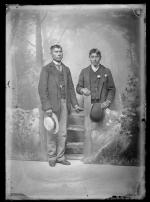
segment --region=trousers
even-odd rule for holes
[[[92,131],[96,130],[100,130],[98,129],[100,128],[102,123],[96,123],[92,121],[91,121],[90,117],[90,113],[93,103],[91,103],[91,97],[90,95],[88,96],[84,96],[84,124],[85,133],[84,150],[84,158],[90,157],[93,154],[94,150],[94,145],[93,143],[91,133],[92,135]]]
[[[60,116],[58,122],[59,120],[59,130],[57,134],[53,134],[47,131],[47,148],[48,160],[57,160],[61,161],[65,159],[65,154],[64,156],[66,146],[67,132],[67,127],[68,113],[67,108],[66,101],[65,99],[61,99],[61,105]]]

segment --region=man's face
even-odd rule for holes
[[[90,60],[91,64],[95,66],[95,67],[98,66],[99,63],[101,58],[98,54],[97,56],[97,53],[92,53],[90,56]]]
[[[63,57],[63,53],[61,48],[54,48],[51,52],[51,53],[53,60],[58,61],[56,62],[61,62],[61,61]]]

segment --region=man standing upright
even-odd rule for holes
[[[84,96],[84,101],[85,121],[85,148],[86,150],[85,155],[90,156],[92,152],[93,148],[92,149],[91,133],[94,128],[97,125],[90,118],[92,106],[97,106],[102,110],[93,110],[95,111],[93,112],[98,114],[95,116],[100,116],[101,111],[103,111],[110,106],[113,101],[115,94],[115,86],[111,72],[109,69],[100,64],[101,56],[101,52],[97,49],[91,49],[89,53],[89,58],[91,63],[92,64],[87,67],[81,70],[81,71],[76,89],[77,93]]]
[[[53,61],[42,68],[38,87],[39,94],[42,106],[42,109],[46,115],[51,116],[52,116],[52,113],[55,113],[58,119],[59,125],[59,129],[58,134],[54,135],[49,133],[47,136],[47,145],[49,165],[53,167],[55,166],[56,162],[66,165],[70,165],[70,162],[66,160],[65,155],[64,157],[66,143],[67,133],[67,122],[68,114],[70,113],[71,109],[71,104],[73,107],[78,112],[80,111],[80,107],[78,105],[73,83],[71,75],[69,68],[62,63],[63,53],[62,48],[61,46],[56,44],[57,45],[52,45],[50,49]]]

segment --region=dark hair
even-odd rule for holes
[[[91,54],[95,53],[101,57],[101,53],[98,49],[94,48],[95,49],[91,49],[89,53],[89,58]]]
[[[60,45],[56,44],[54,46],[53,44],[50,48],[51,51],[55,48],[63,49],[62,48]]]

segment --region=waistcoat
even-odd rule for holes
[[[63,73],[63,69],[62,71],[57,70],[58,78],[59,78],[58,81],[59,79],[59,84],[60,88],[61,98],[65,99],[66,98],[65,87],[65,82]]]
[[[100,78],[96,77],[99,75],[100,75],[100,69],[98,69],[95,73],[92,69],[91,67],[90,72],[90,86],[91,90],[90,88],[91,92],[91,99],[100,99],[99,88],[99,84]]]

